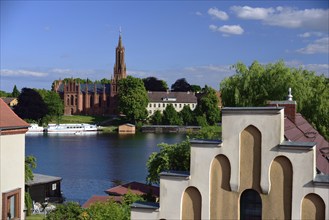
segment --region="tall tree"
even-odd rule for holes
[[[181,111],[179,113],[180,117],[182,118],[184,126],[185,125],[191,125],[195,123],[194,116],[194,114],[190,107],[187,105],[185,105]]]
[[[175,109],[172,104],[169,104],[163,112],[163,124],[168,125],[182,125],[183,123],[183,122],[178,113]]]
[[[167,91],[168,87],[166,82],[162,80],[160,80],[155,77],[146,77],[148,78],[144,78],[143,81],[145,88],[148,91]]]
[[[13,95],[11,96],[17,98],[18,97],[20,93],[15,84],[14,87],[11,95]]]
[[[203,88],[203,93],[201,97],[198,102],[198,104],[195,110],[196,115],[199,116],[205,116],[207,121],[207,124],[212,125],[214,125],[220,121],[220,115],[219,104],[219,100],[215,90],[211,87],[205,86],[204,90]]]
[[[118,96],[119,104],[119,111],[126,115],[126,117],[130,122],[135,123],[138,121],[146,119],[148,114],[146,108],[148,104],[148,100],[147,93],[144,86],[142,79],[132,77],[131,75],[126,78],[120,80],[118,84],[119,92]]]
[[[197,93],[201,92],[202,90],[200,86],[198,85],[191,85],[191,91]]]
[[[47,106],[38,92],[32,89],[28,88],[23,88],[21,93],[18,98],[18,103],[14,108],[15,113],[20,117],[24,119],[30,119],[36,121],[40,121],[48,112]]]
[[[60,118],[63,115],[64,111],[64,106],[63,102],[58,93],[57,93],[53,91],[48,91],[44,99],[48,109],[48,114],[50,117],[51,118],[56,118],[58,122]]]
[[[171,90],[177,92],[184,92],[191,91],[192,89],[191,85],[187,82],[185,78],[183,78],[176,80],[176,82],[171,86]]]
[[[152,116],[151,117],[151,121],[153,125],[158,125],[162,124],[162,117],[163,117],[161,112],[159,111],[161,110],[156,110]]]
[[[306,70],[287,67],[283,61],[272,64],[262,65],[255,61],[248,67],[242,63],[238,63],[232,66],[236,69],[236,74],[223,80],[220,84],[223,106],[265,106],[269,100],[285,100],[287,95],[288,87],[292,88],[293,95],[293,99],[297,101],[297,111],[301,113],[307,120],[313,124],[318,131],[329,140],[329,82],[328,78],[322,75],[317,75],[313,72]]]

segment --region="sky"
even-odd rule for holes
[[[186,1],[5,1],[1,0],[0,16],[1,20],[0,44],[0,90],[11,92],[15,84],[19,90],[25,87],[43,89],[51,89],[52,81],[67,78],[78,78],[96,80],[112,77],[115,58],[115,49],[118,43],[120,28],[125,52],[127,74],[139,78],[154,77],[166,81],[169,87],[178,79],[185,78],[189,84],[212,87],[218,91],[221,80],[236,73],[232,66],[240,61],[249,67],[255,60],[264,65],[282,60],[289,66],[309,70],[329,76],[329,39],[328,35],[329,23],[329,1],[303,1]]]

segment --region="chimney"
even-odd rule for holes
[[[284,107],[284,112],[286,117],[290,119],[294,124],[295,122],[297,109],[297,105],[296,101],[293,101],[292,97],[293,97],[291,93],[291,88],[289,88],[288,93],[287,100],[285,101],[271,101],[269,102],[269,106],[277,106]]]

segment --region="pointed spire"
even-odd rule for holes
[[[119,34],[119,40],[118,47],[121,48],[122,46],[122,34],[121,27],[120,25]]]

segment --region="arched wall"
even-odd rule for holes
[[[325,216],[325,204],[323,200],[319,195],[312,193],[310,193],[303,198],[302,203],[302,208],[301,219],[304,220],[310,220],[315,219],[313,220],[320,219],[326,219]]]
[[[293,170],[292,165],[290,161],[287,157],[283,156],[277,156],[272,162],[270,168],[270,178],[271,186],[269,194],[263,196],[264,205],[263,211],[264,209],[263,216],[264,218],[283,219],[291,219],[292,207],[292,192],[293,174]]]
[[[231,192],[230,181],[231,170],[230,163],[228,159],[225,155],[217,155],[214,159],[211,164],[210,179],[210,219],[236,219],[237,215],[236,208],[237,210],[237,193]]]
[[[261,169],[261,132],[254,126],[250,125],[242,131],[240,135],[240,173],[239,190],[240,192],[246,189],[254,189],[260,193],[261,191],[260,185]]]
[[[201,219],[201,214],[202,200],[201,195],[198,189],[194,187],[188,187],[183,194],[182,205],[182,219],[193,219],[197,220]]]

